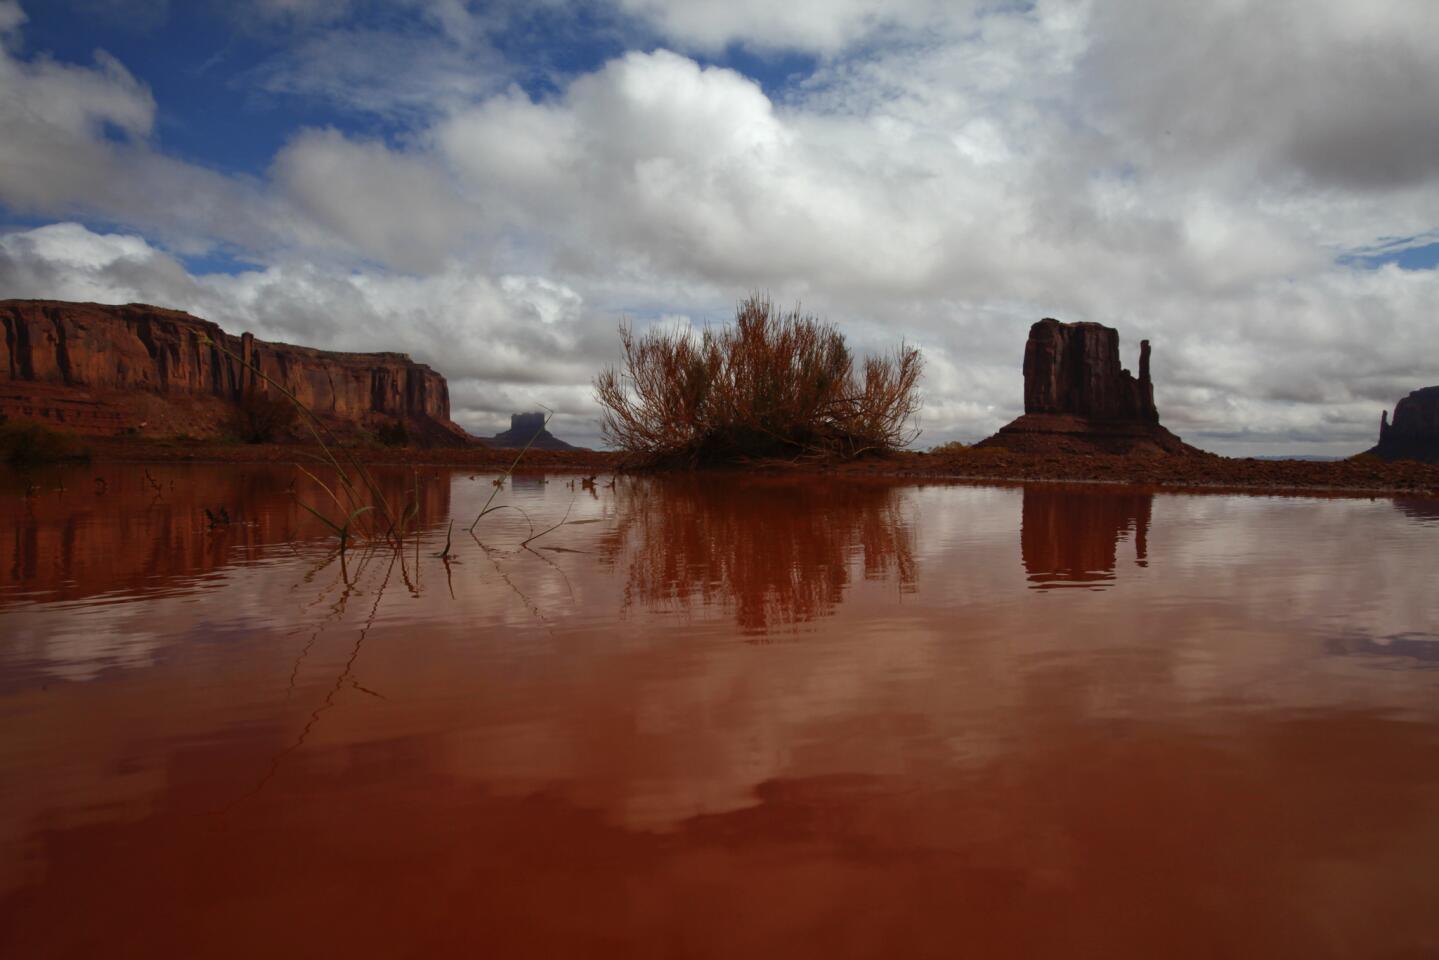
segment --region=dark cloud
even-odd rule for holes
[[[1079,65],[1078,82],[1093,121],[1121,138],[1157,172],[1169,167],[1190,171],[1217,164],[1232,166],[1237,176],[1264,176],[1280,184],[1297,175],[1318,186],[1366,190],[1414,187],[1439,177],[1439,5],[1393,0],[1356,4],[1302,0],[1256,0],[1219,4],[1157,4],[1142,0],[1114,0],[1095,6],[1092,43]]]

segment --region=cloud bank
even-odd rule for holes
[[[927,357],[923,442],[981,438],[1020,411],[1022,345],[1029,324],[1044,315],[1118,325],[1130,364],[1140,338],[1152,339],[1160,414],[1186,440],[1226,453],[1354,452],[1373,441],[1379,411],[1415,387],[1439,382],[1434,342],[1437,273],[1346,254],[1430,242],[1439,220],[1439,7],[1417,3],[1245,2],[1195,6],[1128,2],[791,4],[776,18],[757,5],[620,0],[600,26],[623,47],[582,69],[551,70],[545,83],[521,83],[536,67],[513,60],[515,12],[413,0],[403,23],[362,19],[364,4],[269,2],[255,16],[294,28],[278,60],[236,66],[232,83],[328,106],[330,121],[297,124],[263,168],[230,172],[167,152],[155,118],[164,110],[140,65],[98,51],[90,62],[62,62],[25,47],[25,12],[0,2],[0,147],[0,202],[17,222],[0,237],[0,295],[166,303],[271,337],[327,347],[406,350],[450,376],[459,421],[487,433],[517,410],[543,402],[561,411],[557,433],[586,442],[597,437],[589,378],[616,354],[616,323],[720,322],[754,289],[828,317],[862,348],[881,349],[903,336]],[[434,55],[429,67],[368,72],[355,44]],[[557,1],[547,16],[579,16]]]

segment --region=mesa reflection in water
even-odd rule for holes
[[[68,467],[22,476],[11,472],[0,478],[0,599],[75,600],[102,594],[137,596],[184,584],[228,566],[256,563],[276,548],[333,540],[332,533],[300,504],[335,514],[324,490],[294,466],[183,464],[139,466],[98,464],[92,467]],[[391,504],[403,504],[418,492],[417,524],[423,529],[438,525],[450,512],[451,476],[434,472],[377,468],[371,472],[381,493]],[[318,467],[320,479],[334,480]]]

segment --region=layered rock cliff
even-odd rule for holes
[[[1439,386],[1432,386],[1414,391],[1396,403],[1392,424],[1386,410],[1381,416],[1379,443],[1368,452],[1387,460],[1415,460],[1439,464]]]
[[[1149,370],[1150,346],[1147,340],[1141,342],[1138,380],[1120,365],[1118,330],[1087,321],[1069,324],[1046,318],[1033,325],[1026,343],[1023,368],[1025,384],[1025,414],[1070,414],[1100,421],[1130,420],[1158,424]]]
[[[1199,454],[1160,424],[1150,374],[1150,342],[1141,341],[1138,378],[1120,365],[1118,330],[1093,322],[1066,323],[1048,317],[1030,327],[1023,363],[1025,414],[977,445],[1033,452]]]
[[[273,392],[264,377],[283,385],[315,414],[336,425],[371,428],[401,421],[413,435],[432,442],[463,442],[467,434],[449,420],[448,387],[442,375],[400,353],[341,353],[263,341],[249,334],[231,335],[212,322],[182,312],[139,304],[118,306],[52,301],[0,300],[0,413],[48,420],[89,434],[185,432],[199,437],[223,433],[229,412],[249,396]]]

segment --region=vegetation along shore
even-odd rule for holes
[[[926,452],[905,449],[918,435],[920,351],[901,343],[889,354],[858,361],[834,326],[752,295],[738,305],[734,324],[694,335],[621,332],[623,365],[601,371],[594,382],[609,452],[570,446],[547,434],[541,415],[518,415],[512,423],[537,428],[544,443],[520,444],[510,433],[476,439],[451,421],[445,377],[401,354],[338,354],[229,335],[207,321],[155,307],[9,300],[0,312],[17,348],[1,414],[10,416],[3,459],[23,468],[48,460],[123,462],[298,462],[326,458],[328,447],[353,463],[424,465],[489,470],[518,470],[589,473],[705,468],[925,477],[988,482],[1021,481],[1102,482],[1173,488],[1306,492],[1399,493],[1439,497],[1439,464],[1426,460],[1427,390],[1402,401],[1375,450],[1338,461],[1266,460],[1223,457],[1186,444],[1159,423],[1147,341],[1141,344],[1138,377],[1119,366],[1119,332],[1096,323],[1035,322],[1023,352],[1025,414],[976,445],[949,443]],[[1400,435],[1406,460],[1386,454]]]

